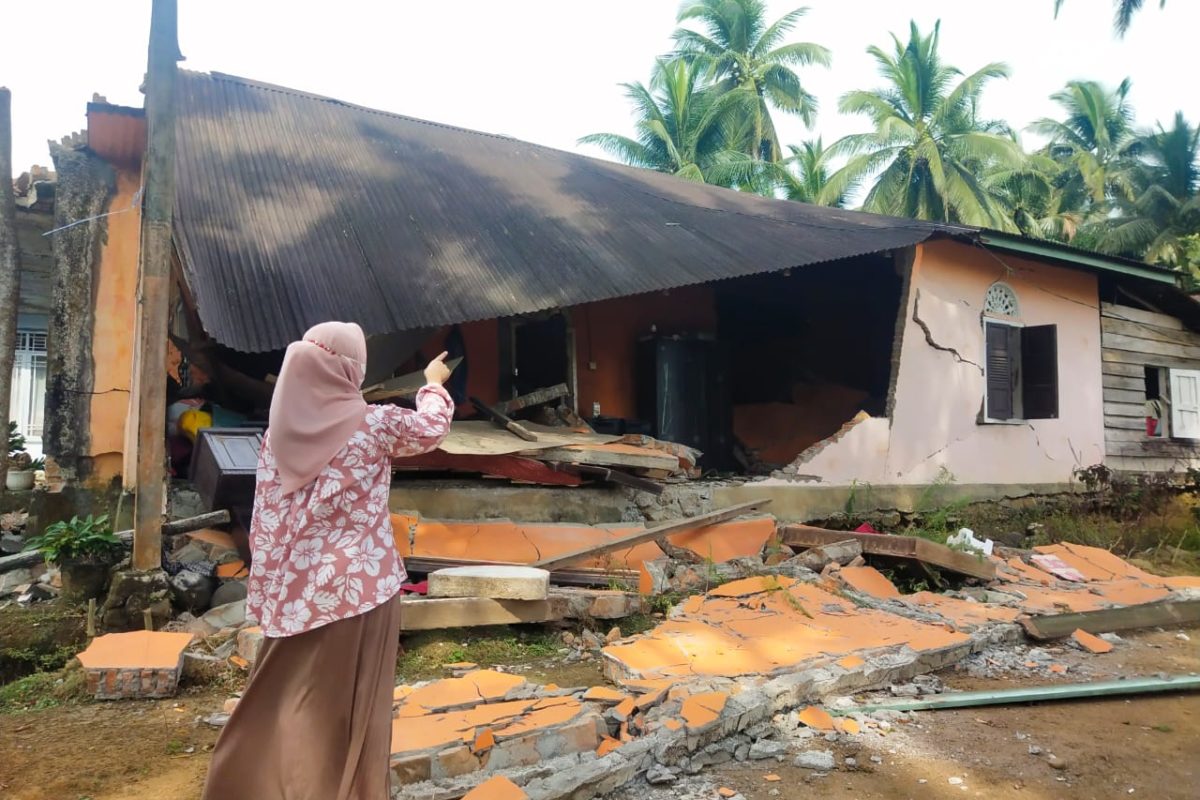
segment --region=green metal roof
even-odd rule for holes
[[[1007,251],[1056,261],[1081,268],[1135,277],[1179,287],[1179,273],[1170,269],[1124,258],[1087,251],[1056,243],[992,231],[979,231],[978,240],[984,245]]]

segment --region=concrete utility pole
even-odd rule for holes
[[[160,569],[165,478],[166,363],[172,224],[175,189],[175,106],[176,62],[182,59],[178,48],[176,0],[153,0],[145,104],[149,132],[143,174],[145,192],[141,224],[139,315],[139,354],[136,393],[138,427],[133,568],[139,571]]]
[[[10,416],[11,379],[14,366],[18,316],[20,277],[20,268],[15,213],[15,201],[12,179],[11,91],[0,86],[0,421],[6,432]],[[2,488],[8,467],[7,448],[0,462],[0,488]]]

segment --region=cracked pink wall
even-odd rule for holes
[[[1104,451],[1101,361],[1097,278],[1093,275],[998,253],[1003,264],[987,251],[955,242],[937,241],[917,246],[904,329],[893,419],[874,418],[863,421],[798,469],[800,473],[819,477],[824,485],[846,485],[854,482],[887,485],[927,484],[937,479],[944,466],[959,484],[1045,484],[1070,482],[1074,468],[1102,462]],[[1054,324],[1058,325],[1059,418],[1014,424],[977,424],[985,387],[982,372],[984,349],[981,315],[985,290],[998,279],[1006,282],[1016,291],[1023,325]],[[931,347],[914,317],[914,307],[935,343],[958,354]]]

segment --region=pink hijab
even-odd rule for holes
[[[343,448],[364,420],[367,407],[361,393],[366,363],[366,342],[361,328],[354,323],[326,322],[311,328],[302,339],[288,347],[272,398],[269,420],[270,441],[284,493],[292,493],[310,484]]]

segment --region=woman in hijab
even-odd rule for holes
[[[396,598],[407,575],[394,545],[388,505],[392,459],[436,449],[448,431],[455,407],[442,385],[449,376],[444,353],[428,365],[415,412],[393,406],[368,406],[360,395],[366,360],[366,341],[358,325],[332,322],[316,326],[288,348],[275,389],[259,463],[251,533],[252,564],[248,581],[247,613],[259,619],[265,638],[244,693],[217,742],[203,797],[209,800],[384,800],[388,795],[391,713],[400,620]]]

